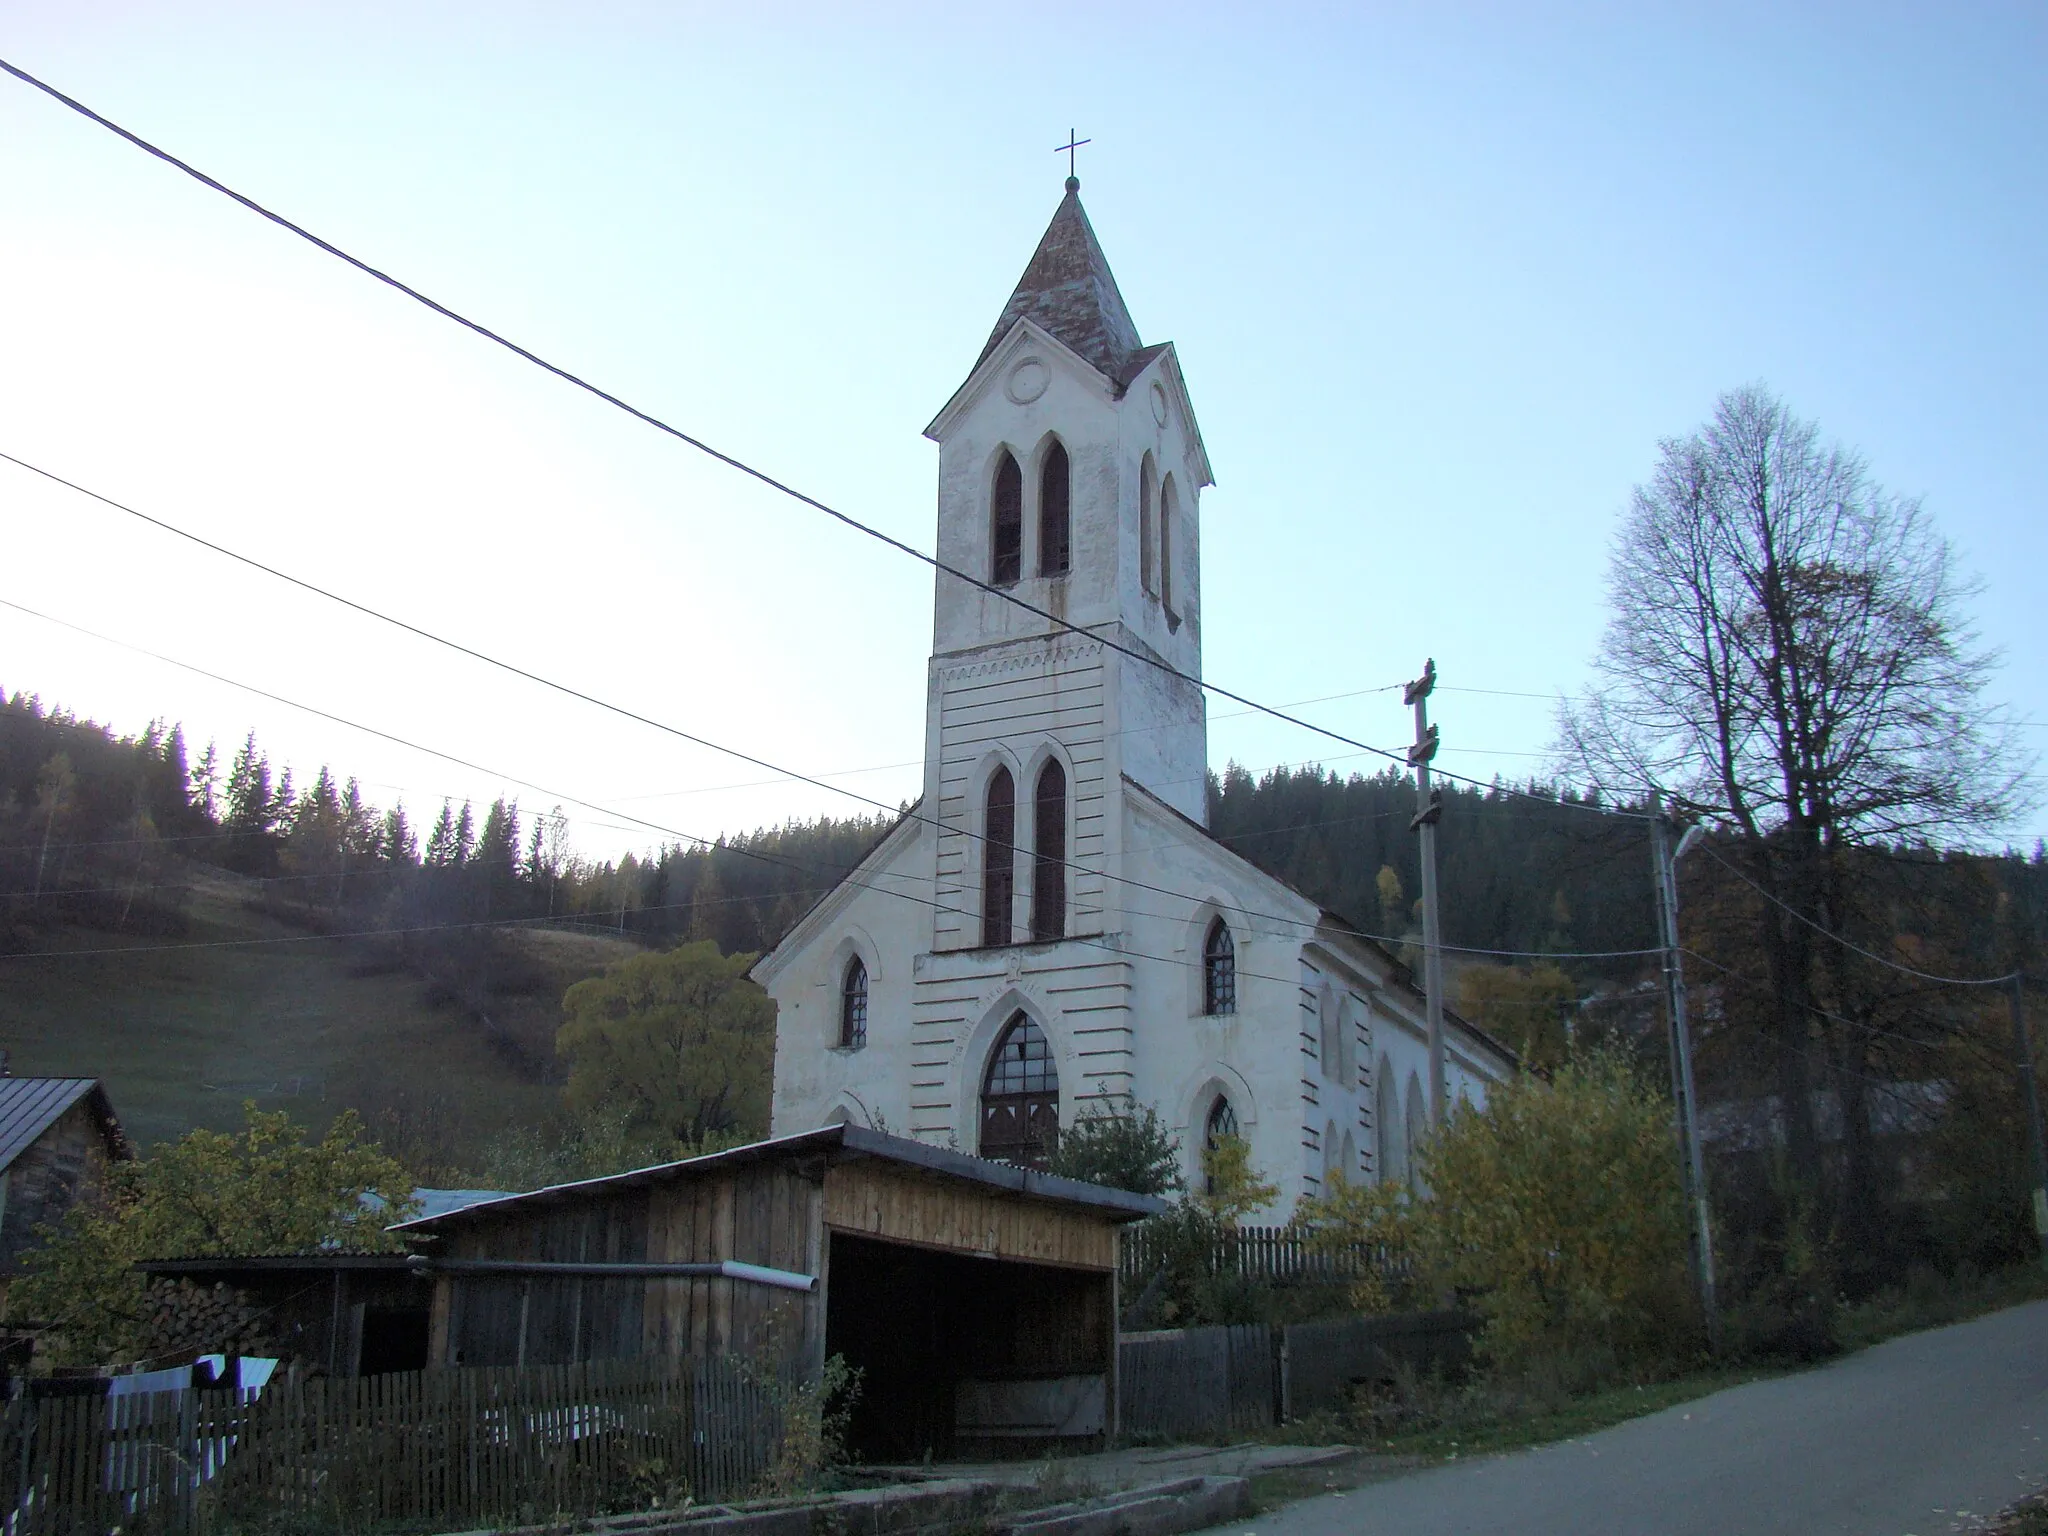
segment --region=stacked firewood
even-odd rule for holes
[[[148,1353],[153,1357],[192,1353],[275,1354],[261,1314],[245,1292],[219,1281],[207,1288],[187,1278],[160,1277],[149,1285],[145,1332]]]

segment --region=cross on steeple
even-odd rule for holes
[[[1088,144],[1093,141],[1077,139],[1075,129],[1070,128],[1069,141],[1065,144],[1056,147],[1054,152],[1065,152],[1069,154],[1069,175],[1067,183],[1068,190],[1078,189],[1078,179],[1076,169],[1076,152],[1080,146]]]

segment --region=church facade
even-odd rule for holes
[[[1428,1111],[1423,997],[1394,956],[1206,833],[1206,716],[1201,677],[1200,495],[1213,476],[1173,345],[1142,345],[1070,177],[1065,196],[973,369],[926,432],[939,444],[938,560],[936,583],[922,798],[754,969],[778,1006],[772,1135],[844,1121],[1000,1158],[1036,1161],[1081,1113],[1126,1101],[1153,1106],[1178,1139],[1193,1184],[1203,1144],[1224,1132],[1246,1138],[1258,1173],[1280,1187],[1275,1216],[1334,1179],[1402,1178]],[[1515,1065],[1496,1041],[1447,1017],[1448,1092],[1476,1099]]]

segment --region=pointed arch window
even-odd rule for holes
[[[1209,1170],[1210,1155],[1215,1153],[1226,1139],[1240,1138],[1238,1119],[1226,1096],[1218,1094],[1209,1109],[1204,1126],[1203,1147],[1205,1155],[1203,1181],[1205,1194],[1216,1194],[1214,1174]]]
[[[1157,475],[1151,454],[1147,453],[1143,458],[1140,477],[1139,544],[1141,589],[1147,595],[1156,595],[1157,587],[1155,572],[1156,508],[1158,493]]]
[[[1405,1156],[1406,1140],[1401,1121],[1401,1110],[1391,1065],[1383,1056],[1379,1063],[1376,1087],[1375,1137],[1377,1154],[1376,1169],[1381,1182],[1405,1180]]]
[[[1063,766],[1056,758],[1046,763],[1037,780],[1034,799],[1034,847],[1031,928],[1033,942],[1056,940],[1065,937],[1066,895],[1066,817],[1067,781]]]
[[[1418,1148],[1427,1136],[1429,1129],[1422,1086],[1418,1075],[1411,1072],[1406,1092],[1404,1164],[1404,1171],[1411,1190],[1416,1184],[1416,1156]]]
[[[1008,768],[999,766],[989,782],[985,805],[983,851],[982,945],[1010,944],[1015,876],[1015,783]]]
[[[1036,1023],[1020,1011],[1008,1021],[991,1055],[982,1086],[979,1151],[983,1157],[1041,1166],[1057,1145],[1059,1096],[1057,1071],[1047,1039]]]
[[[1175,528],[1178,512],[1178,495],[1173,477],[1170,473],[1164,479],[1161,490],[1158,526],[1158,578],[1161,601],[1171,617],[1174,612],[1173,571],[1175,549]]]
[[[839,1045],[845,1049],[861,1049],[866,1045],[869,998],[868,974],[863,960],[856,954],[847,963],[842,982]]]
[[[1069,456],[1063,446],[1055,441],[1045,456],[1040,470],[1039,503],[1039,544],[1040,576],[1067,575],[1071,562],[1071,481]]]
[[[999,586],[1015,584],[1021,578],[1023,530],[1023,480],[1021,471],[1013,455],[1004,449],[999,458],[993,484],[991,582]]]
[[[1237,979],[1234,941],[1227,925],[1220,916],[1211,923],[1204,946],[1204,1013],[1210,1015],[1235,1014],[1237,1005]]]

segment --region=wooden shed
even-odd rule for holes
[[[501,1199],[400,1225],[435,1284],[428,1358],[438,1366],[537,1365],[634,1356],[697,1361],[738,1354],[776,1371],[814,1373],[834,1353],[862,1373],[852,1439],[870,1459],[944,1455],[1023,1438],[1087,1439],[1113,1432],[1116,1420],[1117,1229],[1164,1208],[1159,1201],[851,1126],[836,1126],[689,1160]]]

